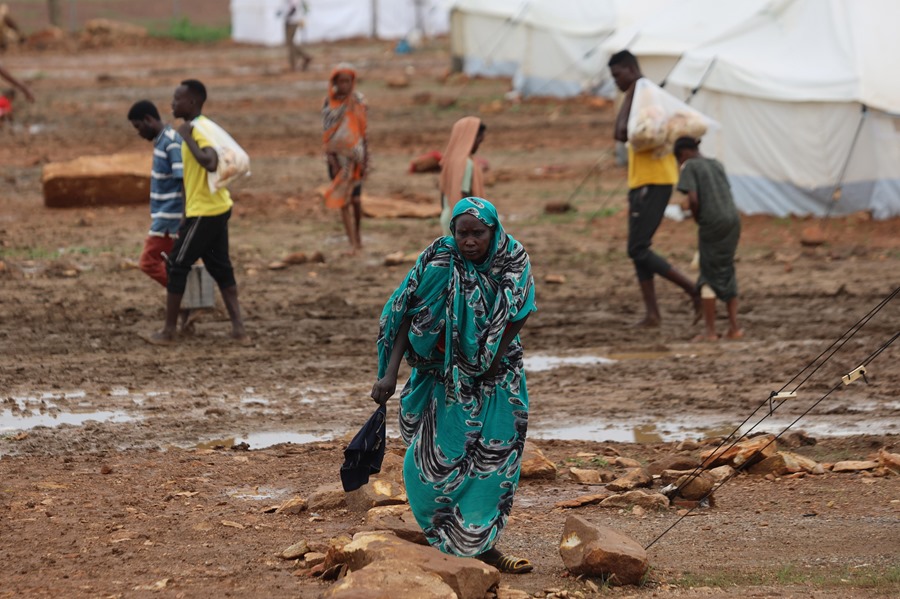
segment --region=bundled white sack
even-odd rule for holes
[[[656,150],[658,155],[664,155],[670,152],[673,144],[679,137],[686,136],[700,139],[708,130],[719,127],[718,123],[679,100],[646,78],[641,78],[636,82],[627,126],[628,140],[635,152]]]
[[[210,192],[214,193],[220,189],[226,187],[238,177],[250,175],[250,164],[249,155],[224,129],[208,118],[196,118],[192,123],[194,127],[198,128],[203,136],[209,140],[218,157],[217,171],[208,174],[208,184]]]

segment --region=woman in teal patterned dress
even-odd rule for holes
[[[494,546],[508,518],[518,482],[527,426],[528,404],[522,346],[517,335],[531,312],[535,311],[534,284],[528,256],[521,244],[503,231],[495,207],[483,199],[470,197],[457,202],[452,213],[451,235],[437,239],[423,253],[383,309],[378,340],[379,378],[372,389],[372,399],[383,404],[395,393],[399,365],[404,354],[413,371],[400,396],[400,424],[402,437],[408,446],[404,463],[404,480],[412,511],[430,543],[445,553],[481,559],[506,572],[524,573],[533,569],[528,560],[503,555]]]

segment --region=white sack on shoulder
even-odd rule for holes
[[[656,149],[662,155],[669,153],[674,143],[679,137],[687,136],[699,139],[709,130],[720,127],[717,122],[689,106],[646,78],[641,78],[636,82],[627,126],[628,140],[635,152]]]
[[[220,189],[226,187],[240,176],[250,176],[250,161],[247,153],[224,129],[208,118],[204,117],[193,120],[193,126],[198,128],[203,136],[209,140],[218,156],[218,163],[216,171],[208,173],[208,183],[210,192],[214,193]]]

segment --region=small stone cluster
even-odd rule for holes
[[[500,571],[478,560],[447,555],[429,546],[408,505],[402,478],[402,457],[388,451],[380,473],[360,489],[346,494],[339,484],[323,485],[306,499],[297,496],[268,511],[280,514],[346,509],[364,516],[364,522],[345,536],[323,544],[302,540],[278,553],[279,558],[296,561],[296,576],[314,576],[335,581],[322,596],[331,599],[371,596],[434,599],[525,599],[529,594],[500,583]],[[711,448],[689,440],[678,445],[677,452],[646,465],[620,455],[609,447],[602,454],[580,453],[563,466],[570,480],[580,485],[597,486],[597,492],[556,502],[557,509],[572,509],[588,505],[627,510],[638,518],[648,511],[678,508],[683,515],[689,509],[714,506],[713,492],[718,484],[742,471],[770,479],[842,472],[861,472],[874,477],[900,473],[900,455],[881,450],[869,460],[819,463],[793,452],[780,449],[774,435],[759,435],[733,444],[722,443]],[[560,557],[568,572],[588,584],[586,592],[548,588],[540,597],[577,599],[596,593],[599,587],[590,578],[599,579],[610,585],[640,585],[646,577],[650,566],[645,549],[630,537],[572,514],[565,522],[559,546]],[[540,449],[528,441],[522,460],[521,479],[556,479],[562,467],[548,459]],[[813,445],[816,441],[801,433],[795,433],[781,440],[785,446]]]

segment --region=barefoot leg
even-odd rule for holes
[[[641,293],[645,308],[645,317],[632,326],[641,328],[654,328],[659,327],[661,319],[656,298],[654,278],[639,281]]]

